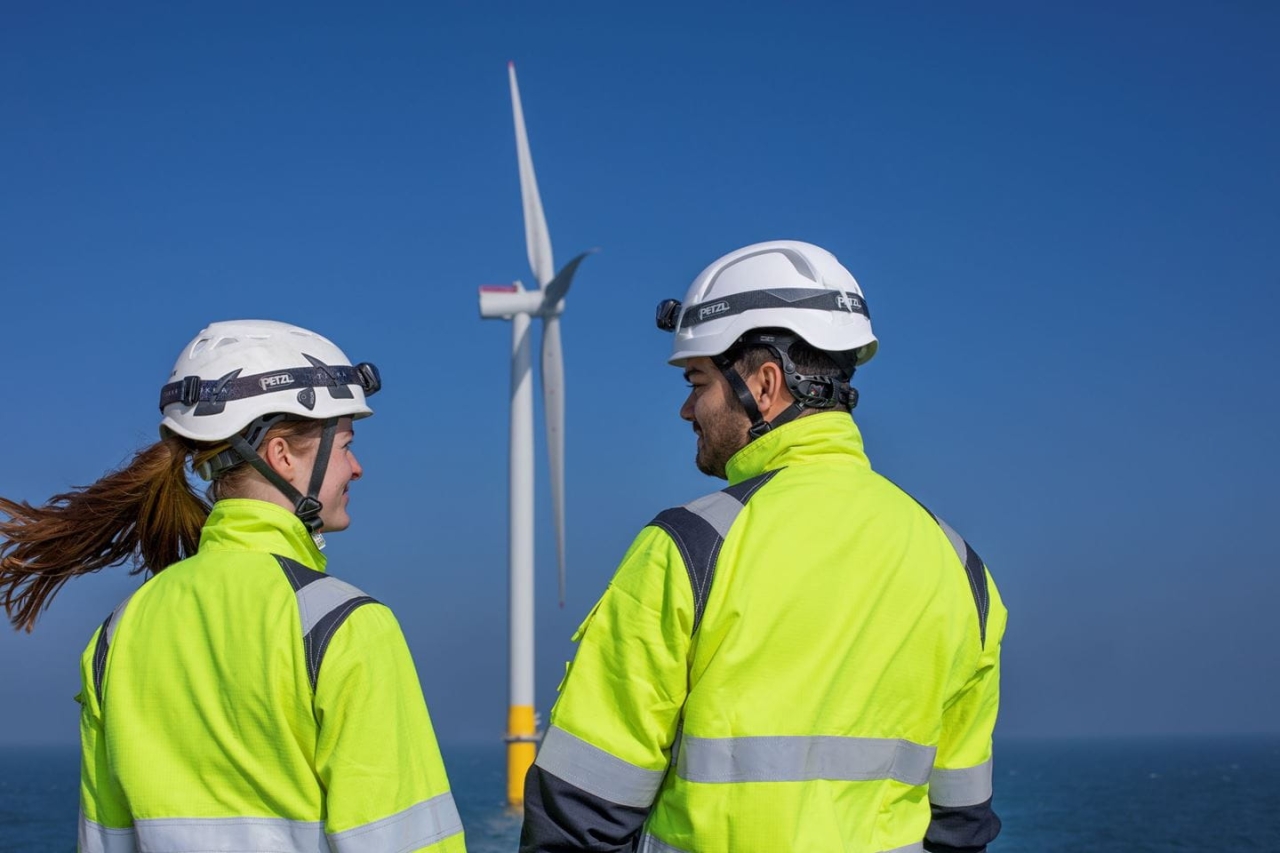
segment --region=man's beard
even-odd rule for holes
[[[749,443],[746,418],[743,413],[729,409],[720,412],[706,420],[700,420],[697,425],[700,432],[695,462],[699,470],[707,475],[722,479],[727,479],[726,467],[729,459]]]

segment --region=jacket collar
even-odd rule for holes
[[[850,416],[842,412],[825,412],[802,417],[775,429],[750,443],[731,458],[726,465],[727,479],[732,486],[765,472],[793,465],[811,464],[821,461],[833,461],[837,458],[864,468],[870,468],[859,429]]]
[[[290,558],[316,571],[325,571],[326,559],[316,546],[305,526],[291,511],[272,503],[249,499],[225,499],[215,503],[201,533],[200,549],[266,552]]]

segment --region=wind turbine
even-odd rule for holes
[[[534,316],[542,320],[541,373],[554,519],[557,541],[560,603],[563,608],[565,589],[564,457],[564,373],[559,321],[564,299],[578,266],[590,252],[581,253],[555,274],[549,232],[538,191],[513,63],[508,64],[528,258],[539,288],[527,291],[518,280],[510,285],[486,285],[478,288],[481,318],[511,320],[512,336],[509,496],[509,703],[507,741],[507,794],[510,805],[522,805],[524,777],[534,760],[539,736],[534,708],[533,513],[533,421],[530,328]]]

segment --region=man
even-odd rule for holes
[[[980,558],[955,532],[870,467],[856,426],[848,415],[858,399],[848,380],[878,347],[860,287],[833,255],[806,242],[780,241],[747,246],[716,261],[695,279],[682,305],[670,299],[659,307],[659,326],[676,333],[671,363],[682,367],[692,390],[680,413],[698,435],[697,466],[729,487],[659,515],[636,539],[602,598],[574,636],[580,642],[535,765],[527,777],[521,851],[652,851],[656,853],[779,851],[983,851],[1001,826],[991,807],[991,737],[997,710],[999,649],[1007,614]]]

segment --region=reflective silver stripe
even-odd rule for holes
[[[745,506],[735,497],[720,491],[703,496],[687,504],[684,508],[704,519],[714,528],[721,538],[726,538],[735,519]]]
[[[118,627],[122,613],[133,596],[137,592],[135,590],[118,605],[112,613],[110,620],[106,627],[106,641],[109,645]]]
[[[136,820],[134,830],[112,830],[81,818],[80,841],[82,853],[132,853],[136,850],[190,850],[213,851],[266,850],[282,853],[376,853],[389,850],[411,850],[431,845],[463,831],[463,827],[452,795],[446,792],[389,817],[326,837],[322,823],[269,818],[175,818]]]
[[[320,620],[345,602],[358,597],[364,597],[365,593],[352,585],[333,577],[325,577],[306,585],[296,593],[302,624],[301,634],[305,637]]]
[[[708,783],[831,780],[894,780],[915,786],[927,783],[932,769],[936,749],[904,740],[829,736],[772,736],[729,738],[701,738],[685,735],[677,764],[677,774],[686,781]]]
[[[292,821],[278,818],[172,818],[135,820],[135,827],[139,850],[146,851],[231,851],[268,850],[274,853],[331,853],[321,822]]]
[[[638,853],[693,853],[666,843],[646,832],[642,837]],[[880,852],[882,853],[924,853],[925,849],[922,841],[904,846]]]
[[[935,805],[952,807],[975,805],[982,803],[991,798],[993,793],[992,775],[994,770],[991,759],[980,765],[957,769],[934,769],[929,780],[929,801]]]
[[[941,518],[934,516],[935,521],[943,531],[955,551],[961,563],[964,564],[967,562],[967,551],[969,550],[966,542],[954,529]]]
[[[637,807],[647,807],[652,804],[665,774],[665,770],[650,770],[629,763],[553,725],[548,731],[538,752],[535,763],[544,770],[590,794],[616,804]]]
[[[386,851],[408,851],[431,845],[463,831],[463,826],[451,793],[446,792],[386,818],[328,836],[333,853],[382,853]]]
[[[78,833],[78,845],[80,853],[135,853],[136,848],[133,828],[112,829],[85,818],[82,811],[79,816]]]
[[[92,661],[95,693],[101,705],[104,700],[104,689],[106,660],[108,655],[110,644],[121,620],[123,612],[137,589],[118,605],[104,623],[96,644]]]

